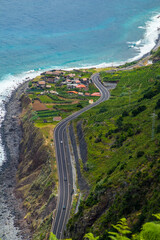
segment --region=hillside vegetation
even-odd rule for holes
[[[115,81],[118,83],[116,88],[111,93],[111,99],[88,111],[74,121],[75,131],[78,121],[82,122],[85,139],[87,143],[87,168],[81,168],[84,176],[90,186],[90,193],[87,198],[81,200],[78,213],[74,215],[68,224],[68,230],[67,234],[74,239],[82,239],[85,233],[91,232],[96,236],[100,236],[100,239],[110,239],[105,229],[110,228],[112,223],[114,224],[123,217],[126,217],[133,233],[139,232],[144,222],[153,220],[152,214],[160,211],[160,136],[160,63],[158,62],[152,65],[135,69],[128,71],[117,71],[113,73],[101,72],[100,74],[102,81]]]

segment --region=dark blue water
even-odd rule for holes
[[[25,71],[43,69],[54,67],[79,67],[99,64],[104,63],[121,62],[138,55],[137,50],[129,46],[128,42],[135,42],[143,38],[146,30],[145,23],[160,11],[160,4],[159,0],[122,0],[124,1],[116,0],[112,1],[108,0],[73,0],[39,0],[35,1],[31,0],[1,0],[0,7],[0,79],[6,78],[6,74],[17,74]],[[138,28],[139,25],[145,28]]]

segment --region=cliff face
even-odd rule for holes
[[[53,166],[55,162],[55,159],[51,148],[45,144],[45,141],[43,136],[39,129],[35,127],[32,118],[32,113],[28,105],[30,102],[28,98],[22,95],[21,102],[23,109],[23,114],[21,123],[22,127],[22,140],[20,146],[20,153],[18,169],[17,174],[17,186],[15,192],[17,197],[22,199],[22,206],[25,210],[26,214],[25,218],[30,227],[33,236],[32,239],[48,239],[49,231],[50,233],[53,211],[56,207],[56,203],[57,199],[56,192],[57,190],[55,182],[55,174],[53,170]]]

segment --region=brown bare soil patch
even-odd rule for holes
[[[48,108],[42,103],[38,100],[35,100],[33,104],[32,103],[33,109],[33,110],[38,111],[44,110],[48,110]]]

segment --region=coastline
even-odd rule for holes
[[[11,96],[9,100],[5,105],[6,113],[0,131],[2,138],[2,143],[4,147],[6,158],[5,162],[3,162],[0,172],[0,183],[2,195],[1,193],[0,197],[0,201],[3,205],[3,210],[0,216],[0,225],[2,221],[2,226],[5,226],[6,222],[11,233],[6,229],[2,229],[0,233],[0,237],[4,238],[7,240],[17,239],[19,240],[24,239],[30,239],[30,232],[25,221],[23,220],[25,213],[21,206],[21,201],[16,198],[14,191],[16,184],[16,174],[19,156],[19,146],[21,139],[21,128],[19,120],[19,115],[21,112],[21,108],[19,98],[24,91],[27,87],[27,82],[23,83],[17,89],[13,91]]]
[[[18,238],[16,239],[30,239],[30,232],[27,226],[27,223],[23,220],[25,213],[22,208],[20,200],[17,200],[14,194],[14,189],[16,185],[16,173],[19,155],[19,145],[21,138],[21,131],[18,114],[19,115],[21,111],[19,99],[20,96],[27,87],[27,80],[19,86],[13,91],[11,96],[5,105],[6,112],[5,117],[2,123],[0,133],[2,137],[2,144],[4,145],[6,156],[6,160],[3,164],[0,171],[0,185],[2,188],[3,198],[3,200],[1,195],[0,198],[0,203],[2,202],[4,204],[6,213],[9,210],[9,218],[7,216],[7,221],[14,218],[15,224],[15,228],[19,227],[18,228],[17,233],[15,230],[15,234]],[[160,33],[153,49],[156,50],[160,45]],[[142,57],[137,61],[141,61],[152,54],[149,52]],[[10,240],[15,239],[10,237],[5,239]],[[3,218],[4,211],[0,216],[2,218]],[[7,232],[3,232],[5,233],[7,238]],[[23,232],[21,231],[23,228]],[[88,68],[81,68],[86,69]],[[78,68],[76,69],[82,69]]]

